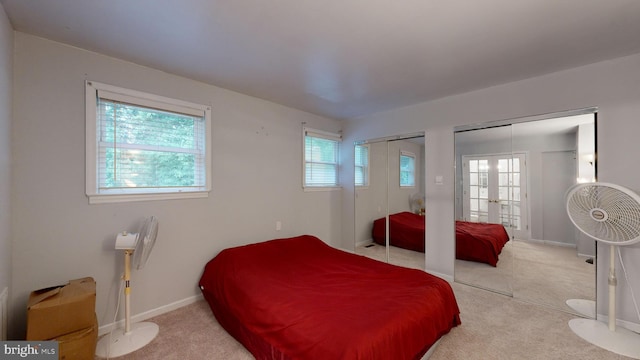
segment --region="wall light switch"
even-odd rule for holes
[[[276,221],[276,231],[280,231],[282,227],[282,225],[281,221]]]
[[[442,185],[443,183],[443,176],[435,176],[435,184],[438,185]]]

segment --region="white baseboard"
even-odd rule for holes
[[[373,241],[372,239],[369,239],[365,240],[356,242],[355,246],[356,248],[368,245],[369,244],[373,243]]]
[[[146,320],[159,315],[172,311],[199,301],[203,299],[203,296],[200,294],[187,298],[153,309],[131,316],[131,322],[133,323]],[[103,325],[99,327],[99,336],[109,333],[113,329],[120,327],[124,327],[125,320],[123,319],[116,322]]]
[[[430,274],[441,278],[449,282],[449,283],[453,283],[454,282],[454,278],[453,276],[437,272],[431,271],[427,269],[427,270],[424,271]]]
[[[577,248],[577,245],[575,244],[545,240],[534,239],[522,240],[521,239],[518,241],[531,242],[539,243],[556,246],[563,247]]]

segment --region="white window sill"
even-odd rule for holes
[[[335,191],[342,190],[342,187],[338,186],[334,187],[324,187],[318,186],[314,187],[310,186],[305,187],[303,186],[304,193],[305,192],[309,192],[328,191]]]
[[[167,200],[184,199],[207,198],[209,193],[208,191],[200,191],[198,192],[188,192],[166,193],[138,194],[97,194],[87,195],[89,199],[89,204],[99,204],[112,203],[129,202],[144,201]]]

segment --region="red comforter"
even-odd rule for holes
[[[495,267],[496,266],[501,252],[505,244],[509,241],[509,237],[503,225],[499,224],[480,223],[461,221],[456,221],[456,258],[462,260],[466,260],[486,263]]]
[[[497,224],[456,221],[456,259],[486,263],[492,266],[496,266],[503,247],[509,241],[509,237],[503,225]],[[420,252],[425,252],[425,217],[409,212],[400,212],[389,216],[389,245]],[[385,245],[386,228],[385,223],[385,218],[381,218],[374,221],[372,232],[372,237],[375,242],[381,245]]]
[[[389,229],[390,245],[416,251],[425,252],[425,217],[420,215],[409,212],[400,212],[389,216]],[[386,223],[385,218],[381,218],[374,221],[372,232],[372,237],[375,242],[381,245],[385,245],[386,227]]]
[[[203,295],[221,325],[258,359],[418,359],[443,335],[460,323],[459,310],[452,289],[446,281],[422,271],[395,266],[332,248],[313,236],[307,235],[288,239],[280,239],[223,250],[206,265],[200,283]]]

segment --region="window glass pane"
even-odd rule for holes
[[[306,139],[306,157],[307,161],[316,162],[336,163],[337,157],[337,142],[332,140],[307,136]]]
[[[315,187],[333,187],[338,186],[338,141],[334,140],[307,135],[305,135],[305,147],[304,151],[305,167],[304,186]]]
[[[365,145],[355,145],[355,186],[368,186],[368,174],[369,152],[369,147]]]
[[[330,164],[312,163],[306,163],[306,184],[310,186],[336,186],[337,172],[335,166]]]
[[[102,128],[101,141],[113,142],[115,138],[117,143],[124,144],[149,145],[164,147],[172,147],[188,149],[195,149],[196,141],[194,136],[197,132],[197,124],[202,118],[140,107],[127,104],[123,104],[101,99],[99,103],[99,109],[102,113]]]
[[[362,167],[356,167],[354,177],[355,175],[355,181],[354,181],[356,186],[360,186],[364,185],[364,172]]]
[[[355,165],[358,166],[368,166],[368,157],[369,159],[368,152],[368,146],[355,145]]]
[[[400,186],[407,186],[405,187],[415,186],[415,157],[408,155],[400,155]]]
[[[206,183],[205,168],[205,141],[204,118],[148,108],[99,98],[97,106],[99,127],[98,138],[99,143],[98,172],[98,190],[127,189],[136,188],[166,190],[174,188],[204,187]]]
[[[196,155],[167,152],[136,150],[105,149],[105,166],[104,177],[101,182],[101,188],[123,188],[138,187],[145,188],[162,186],[163,187],[188,187],[197,185],[202,180],[196,177]]]

